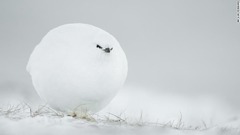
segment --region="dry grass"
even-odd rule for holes
[[[20,103],[22,104],[14,105],[4,105],[4,106],[0,108],[0,116],[10,118],[8,119],[18,120],[23,119],[27,117],[45,116],[58,117],[64,117],[64,114],[53,109],[46,105],[40,105],[36,111],[33,111],[33,110],[29,105],[25,103]]]
[[[148,127],[156,129],[161,129],[161,132],[166,130],[169,131],[176,131],[178,135],[179,131],[182,133],[182,131],[190,133],[203,133],[212,134],[211,129],[216,130],[215,134],[239,134],[240,132],[239,128],[229,127],[226,126],[210,127],[202,120],[202,127],[196,127],[185,125],[182,113],[179,114],[179,118],[175,120],[171,120],[166,122],[162,122],[162,123],[157,120],[154,122],[145,121],[143,117],[143,112],[140,112],[138,118],[134,120],[129,118],[123,113],[118,114],[108,113],[104,115],[96,114],[89,114],[88,111],[83,109],[82,111],[74,112],[69,116],[61,112],[55,110],[46,105],[41,105],[34,111],[27,103],[22,103],[17,105],[5,105],[4,107],[0,107],[0,118],[3,117],[14,121],[23,120],[26,118],[34,118],[31,120],[38,120],[43,118],[43,117],[50,121],[52,118],[56,118],[59,120],[63,120],[66,126],[70,126],[77,127],[86,127],[83,125],[92,125],[96,127],[102,127],[100,128],[109,127],[115,127],[112,129],[119,129],[119,127],[126,127],[135,129],[139,130],[140,129],[146,129],[142,127]],[[71,121],[65,121],[69,119]],[[58,124],[58,122],[53,124]],[[76,128],[81,129],[83,128]]]
[[[38,107],[36,111],[32,111],[34,110],[26,103],[20,103],[22,104],[14,105],[5,105],[5,107],[0,108],[0,117],[5,117],[14,120],[18,120],[30,117],[42,116],[53,117],[61,118],[70,116],[78,120],[84,120],[84,121],[106,125],[124,126],[141,127],[151,126],[152,127],[158,127],[169,128],[177,130],[200,130],[198,131],[210,129],[209,128],[203,120],[203,126],[201,127],[196,127],[188,126],[183,122],[183,118],[181,112],[178,120],[173,120],[163,123],[158,122],[158,121],[154,122],[150,122],[144,121],[143,116],[143,112],[140,112],[139,118],[135,120],[127,119],[129,118],[124,115],[124,113],[120,113],[119,115],[108,113],[107,115],[89,114],[87,110],[85,109],[80,110],[82,111],[74,111],[70,114],[67,115],[61,112],[57,111],[53,109],[47,105],[42,105]]]

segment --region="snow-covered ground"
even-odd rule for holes
[[[108,106],[97,114],[91,115],[87,115],[81,119],[67,116],[50,108],[46,105],[34,105],[29,102],[9,99],[7,102],[2,102],[0,109],[0,135],[49,134],[56,134],[60,135],[69,134],[171,134],[207,134],[211,135],[216,134],[240,134],[240,118],[237,111],[233,109],[230,105],[215,97],[197,96],[199,97],[167,93],[162,93],[146,92],[146,88],[134,87],[124,87]]]

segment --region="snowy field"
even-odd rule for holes
[[[127,87],[120,91],[114,100],[103,110],[96,114],[89,114],[84,112],[77,117],[73,117],[67,116],[50,108],[46,104],[36,105],[23,100],[6,100],[2,102],[0,110],[0,131],[1,135],[11,135],[46,134],[56,134],[60,135],[71,134],[150,134],[165,134],[170,135],[189,134],[210,135],[227,134],[225,135],[234,134],[240,134],[240,120],[236,110],[234,110],[227,104],[216,98],[210,97],[189,97],[181,95],[176,95],[169,93],[157,93],[145,92],[145,88]]]

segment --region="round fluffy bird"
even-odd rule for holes
[[[40,97],[53,108],[65,112],[72,112],[84,109],[94,113],[100,110],[110,102],[124,83],[127,76],[128,66],[126,56],[119,43],[111,34],[97,27],[87,24],[75,23],[77,24],[66,24],[53,29],[46,34],[41,41],[35,48],[31,55],[27,66],[27,70],[30,74],[32,79],[33,85]]]

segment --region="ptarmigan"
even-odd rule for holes
[[[93,113],[99,111],[109,103],[124,83],[127,75],[128,67],[126,56],[119,43],[111,34],[97,27],[87,24],[75,23],[77,24],[66,24],[53,29],[49,32],[47,34],[36,47],[31,55],[27,66],[27,70],[31,76],[33,84],[40,97],[53,108],[65,112],[72,112],[84,108]]]

